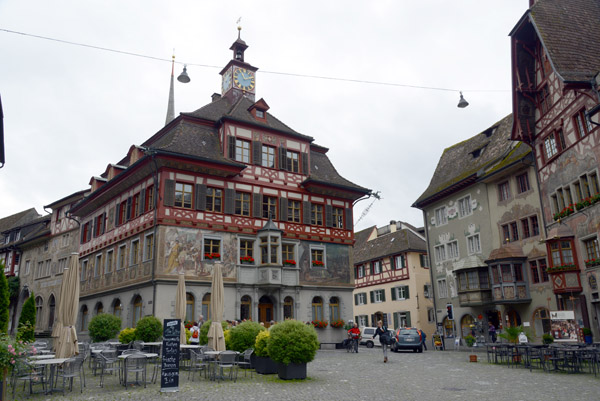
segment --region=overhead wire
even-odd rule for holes
[[[506,92],[509,90],[495,89],[475,89],[469,90],[448,88],[431,86],[417,85],[389,82],[326,76],[272,71],[261,69],[261,73],[287,76],[305,78],[317,79],[365,84],[389,86],[452,92]],[[71,45],[131,56],[172,63],[174,62],[181,65],[194,66],[206,68],[222,68],[222,66],[218,66],[206,64],[175,61],[171,58],[166,58],[147,55],[139,53],[115,49],[60,39],[1,28],[0,31],[13,34],[19,35]]]

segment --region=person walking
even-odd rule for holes
[[[373,339],[379,335],[379,339],[382,346],[383,353],[384,357],[384,363],[387,363],[388,359],[387,355],[388,351],[388,346],[390,341],[390,337],[387,326],[384,326],[382,321],[380,319],[377,323],[377,327],[374,336],[373,334]]]
[[[194,322],[191,328],[190,329],[191,334],[190,339],[190,344],[195,345],[199,345],[199,335],[200,329],[197,322]]]
[[[359,339],[361,332],[356,323],[354,323],[352,328],[348,330],[348,334],[352,342],[352,348],[353,346],[355,352],[358,353],[358,347]]]
[[[422,329],[421,332],[420,330],[421,334],[422,343],[424,350],[427,350],[426,339],[427,338],[426,334]]]
[[[492,344],[496,342],[496,329],[492,322],[491,321],[489,322],[488,331]]]

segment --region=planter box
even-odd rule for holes
[[[278,374],[279,378],[284,380],[301,379],[306,379],[307,373],[307,363],[295,364],[296,363],[284,364],[280,363],[278,366]]]
[[[262,357],[253,355],[254,359],[252,362],[252,364],[257,373],[262,374],[274,374],[278,372],[278,364],[268,357]]]
[[[477,362],[477,355],[469,355],[469,361],[472,362]]]

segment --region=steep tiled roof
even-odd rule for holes
[[[337,171],[326,154],[319,152],[311,151],[310,156],[310,161],[311,163],[309,180],[328,184],[332,184],[363,192],[368,193],[370,190],[355,184],[341,176]]]
[[[489,170],[495,164],[500,164],[508,159],[512,160],[521,157],[530,152],[529,148],[518,143],[510,140],[512,125],[512,113],[484,131],[464,141],[445,149],[439,161],[433,176],[426,190],[414,203],[413,207],[421,207],[428,203],[436,194],[449,189],[472,177],[477,177],[479,172],[485,169]]]
[[[31,208],[4,218],[0,219],[0,233],[26,224],[39,217],[40,216],[34,208]]]
[[[567,81],[590,81],[600,70],[600,0],[539,0],[532,6],[530,13],[534,24],[557,72]]]
[[[407,251],[419,251],[426,252],[426,242],[408,229],[404,229],[380,236],[370,241],[367,241],[375,227],[371,227],[355,234],[355,244],[353,248],[354,259],[354,263],[357,264],[384,257]]]
[[[243,122],[260,127],[268,128],[272,129],[303,138],[304,140],[313,141],[312,137],[301,134],[292,129],[283,123],[271,114],[267,112],[266,122],[257,120],[248,110],[254,103],[249,99],[243,96],[234,104],[229,103],[228,98],[222,97],[208,104],[193,112],[185,113],[181,115],[195,117],[214,122],[216,122],[224,118],[230,118],[234,120]]]
[[[195,124],[182,120],[168,132],[155,140],[154,142],[146,142],[143,146],[148,146],[154,149],[192,156],[227,164],[244,166],[240,164],[228,159],[223,156],[220,145],[217,130],[211,127]]]

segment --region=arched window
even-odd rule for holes
[[[321,297],[314,297],[312,301],[312,320],[324,320],[323,317],[323,301]]]
[[[81,306],[80,319],[80,331],[85,331],[87,330],[88,322],[88,309],[86,305]]]
[[[35,300],[36,310],[36,318],[37,316],[36,323],[36,327],[40,328],[41,326],[42,318],[41,320],[43,308],[43,300],[41,296],[37,296]]]
[[[205,320],[205,321],[210,319],[210,309],[211,297],[211,293],[208,293],[203,296],[202,303],[202,314]]]
[[[95,312],[94,310],[95,315],[97,315],[103,313],[103,306],[102,302],[98,302],[95,307]]]
[[[195,309],[195,298],[192,293],[187,292],[189,293],[186,293],[186,320],[191,322],[195,321],[194,311]]]
[[[294,304],[293,299],[291,296],[287,296],[284,300],[284,319],[292,319],[294,318],[293,307]]]
[[[48,327],[49,330],[52,330],[55,317],[55,298],[53,294],[52,294],[49,299],[49,303],[48,304],[49,308]]]
[[[121,318],[122,310],[122,305],[120,299],[119,300],[118,298],[113,301],[113,315],[117,316],[117,317]]]
[[[534,311],[533,317],[534,325],[534,335],[537,337],[542,337],[543,334],[547,334],[551,332],[551,324],[549,312],[547,308],[542,307],[538,308]]]
[[[338,297],[331,297],[329,301],[329,307],[330,317],[331,321],[338,320],[340,319],[339,302],[339,301]]]
[[[247,295],[243,295],[241,299],[240,312],[240,319],[242,320],[247,319],[247,320],[251,319],[252,316],[251,311],[251,297]]]
[[[141,319],[142,315],[142,307],[143,305],[142,298],[139,294],[134,298],[133,303],[133,310],[132,323],[132,327],[135,327],[137,322]]]

